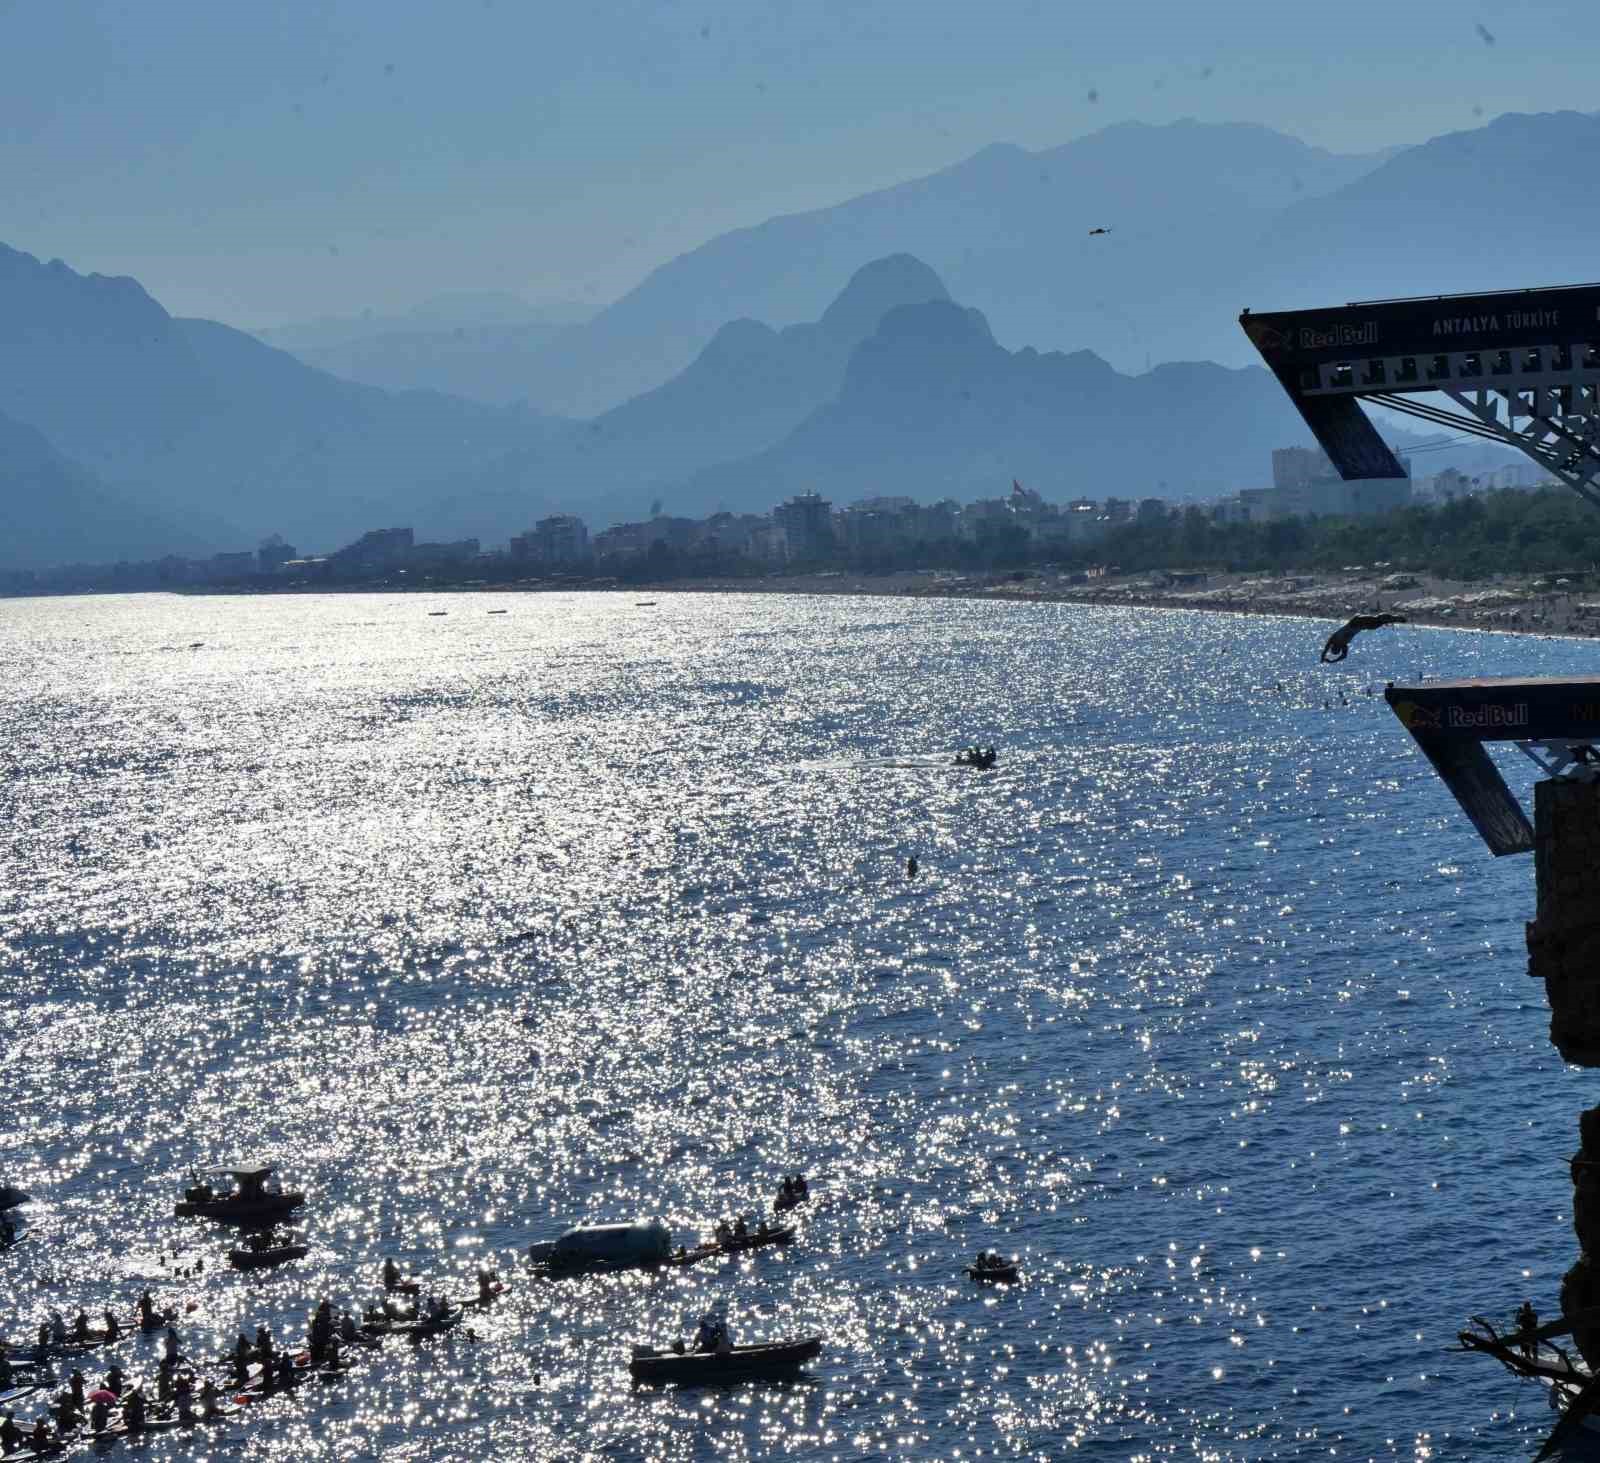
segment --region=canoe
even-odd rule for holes
[[[734,1347],[724,1354],[664,1351],[637,1345],[628,1363],[633,1381],[688,1385],[714,1385],[755,1377],[782,1375],[795,1370],[818,1355],[822,1348],[822,1336]]]
[[[276,1246],[261,1250],[238,1248],[230,1249],[229,1260],[234,1269],[245,1271],[267,1268],[303,1258],[308,1252],[308,1247],[302,1244]]]
[[[966,1272],[974,1281],[982,1283],[1017,1283],[1020,1277],[1018,1266],[1014,1263],[999,1266],[967,1267]]]

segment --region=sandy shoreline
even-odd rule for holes
[[[1428,575],[1394,574],[1385,569],[1378,572],[1351,570],[1340,574],[1260,575],[1209,575],[1202,584],[1179,585],[1161,582],[1165,576],[1127,576],[1075,583],[1048,573],[1016,576],[918,572],[871,576],[840,573],[745,579],[680,581],[630,587],[643,598],[679,593],[772,593],[992,600],[1188,610],[1222,613],[1293,616],[1341,622],[1354,613],[1380,611],[1404,615],[1411,625],[1586,638],[1600,637],[1600,613],[1591,615],[1576,584],[1554,583],[1529,576],[1489,584],[1447,580]]]

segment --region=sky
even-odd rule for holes
[[[998,140],[1043,149],[1120,121],[1258,122],[1339,152],[1363,152],[1479,125],[1506,111],[1595,110],[1592,57],[1600,50],[1600,5],[1554,0],[1471,7],[1428,0],[1289,0],[1096,0],[585,0],[579,4],[446,0],[0,0],[0,242],[87,271],[134,275],[173,312],[260,327],[323,316],[396,311],[445,291],[509,290],[530,300],[605,305],[661,263],[725,230],[828,204],[949,165]]]

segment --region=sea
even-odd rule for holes
[[[1,1176],[33,1193],[24,1240],[0,1256],[0,1335],[29,1337],[51,1308],[129,1311],[142,1289],[177,1309],[184,1353],[205,1367],[245,1328],[297,1338],[319,1299],[356,1311],[377,1300],[383,1258],[457,1296],[485,1266],[504,1279],[503,1300],[451,1336],[365,1355],[346,1380],[266,1403],[218,1428],[139,1443],[142,1459],[1511,1459],[1531,1456],[1553,1420],[1543,1392],[1451,1347],[1471,1315],[1506,1319],[1527,1298],[1548,1318],[1575,1252],[1567,1162],[1600,1083],[1559,1061],[1522,940],[1535,898],[1530,858],[1492,859],[1381,699],[1390,678],[1592,672],[1592,644],[1403,626],[1361,637],[1342,666],[1321,666],[1322,621],[888,596],[417,594],[90,597],[0,601]],[[788,1173],[810,1180],[796,1244],[686,1269],[551,1282],[528,1274],[525,1249],[575,1224],[658,1217],[691,1244],[725,1216],[760,1216]],[[305,1259],[263,1276],[231,1271],[226,1230],[172,1214],[189,1174],[261,1155],[304,1193]],[[685,1337],[716,1311],[741,1342],[820,1333],[823,1353],[798,1379],[700,1391],[630,1385],[629,1347]],[[983,1288],[963,1272],[981,1248],[1018,1258],[1021,1284]],[[155,1344],[135,1339],[116,1354],[131,1375],[154,1375]],[[991,773],[952,765],[968,744],[998,748]],[[1508,750],[1506,775],[1527,796],[1536,769]]]

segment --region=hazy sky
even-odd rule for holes
[[[169,309],[249,325],[404,306],[443,290],[492,288],[600,305],[632,285],[657,263],[727,228],[826,203],[941,167],[998,140],[1047,147],[1119,120],[1257,121],[1339,151],[1359,151],[1477,125],[1503,111],[1594,110],[1600,7],[1590,0],[1468,7],[1434,0],[1120,0],[736,0],[584,0],[568,5],[497,0],[0,0],[0,241],[83,269],[136,275]]]

